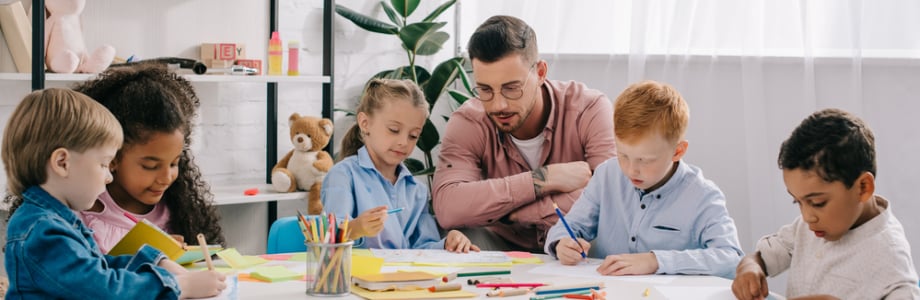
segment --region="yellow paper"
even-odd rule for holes
[[[367,290],[358,286],[351,286],[351,292],[356,295],[370,300],[385,299],[421,299],[444,298],[473,298],[477,296],[475,293],[461,290],[459,291],[431,292],[426,289],[406,291],[394,291],[376,292]]]
[[[224,261],[233,269],[242,269],[261,264],[268,262],[263,258],[256,256],[244,256],[239,253],[235,248],[230,248],[217,253],[218,256]]]
[[[250,276],[257,279],[270,282],[277,282],[291,280],[296,280],[302,278],[304,274],[295,272],[283,266],[264,266],[262,267],[256,267],[250,272]]]
[[[186,251],[183,249],[181,244],[155,225],[146,220],[141,220],[110,250],[108,254],[113,256],[122,255],[133,255],[145,244],[149,245],[157,249],[169,258],[174,261],[181,257]]]
[[[513,265],[514,264],[542,264],[543,260],[539,257],[530,257],[528,258],[512,258]]]
[[[370,274],[379,274],[383,265],[385,259],[371,256],[358,256],[352,255],[351,272],[352,276],[360,276]]]
[[[374,255],[371,251],[371,250],[364,248],[353,248],[352,251],[352,256],[374,256]]]
[[[304,252],[299,252],[294,254],[287,260],[290,261],[299,261],[306,262],[307,260],[307,254]]]

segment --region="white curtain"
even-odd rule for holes
[[[920,208],[913,189],[920,181],[915,169],[920,163],[920,137],[913,128],[920,105],[915,99],[920,89],[920,1],[900,0],[865,1],[725,0],[549,0],[531,1],[462,1],[458,44],[464,46],[479,23],[496,14],[512,15],[523,19],[535,29],[541,54],[550,64],[550,79],[585,81],[590,87],[604,91],[612,101],[629,83],[649,78],[673,84],[690,103],[691,121],[688,137],[691,146],[685,161],[697,165],[727,194],[729,210],[736,222],[743,248],[749,252],[759,237],[774,231],[799,215],[786,190],[776,163],[780,144],[803,118],[816,110],[829,107],[843,108],[865,119],[876,134],[878,158],[877,193],[888,197],[912,244],[914,260],[920,262],[920,221],[915,216]]]

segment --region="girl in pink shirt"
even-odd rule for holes
[[[169,71],[163,66],[150,64],[111,68],[94,79],[79,85],[75,89],[95,99],[111,111],[123,126],[125,142],[110,166],[114,179],[89,210],[80,212],[81,217],[88,227],[94,230],[94,237],[103,252],[109,251],[135,224],[124,213],[130,214],[138,219],[147,219],[174,236],[179,242],[194,240],[197,233],[203,233],[209,242],[223,244],[224,238],[218,223],[219,218],[215,208],[211,205],[213,197],[204,183],[190,151],[191,122],[199,105],[199,101],[190,83],[183,78]]]

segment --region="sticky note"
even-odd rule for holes
[[[382,267],[385,259],[371,256],[354,256],[353,254],[352,258],[351,268],[351,272],[352,276],[357,276],[380,273]]]
[[[254,268],[250,273],[250,277],[264,281],[273,282],[285,281],[290,280],[296,280],[302,278],[304,274],[295,272],[283,266],[263,266]]]
[[[261,264],[262,264],[268,261],[258,256],[244,256],[239,253],[235,248],[231,248],[217,253],[220,258],[227,263],[227,265],[234,269],[242,269]]]

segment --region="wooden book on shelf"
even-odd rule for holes
[[[0,4],[0,26],[6,43],[15,65],[20,73],[31,73],[32,36],[32,30],[30,21],[20,0],[6,4]]]

